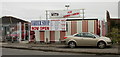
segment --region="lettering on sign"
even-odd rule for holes
[[[49,27],[40,27],[40,30],[49,30]]]
[[[49,25],[49,21],[47,20],[43,20],[39,21],[31,21],[31,25],[34,26],[45,26]]]
[[[38,21],[34,20],[36,21],[31,21],[31,30],[44,30],[42,31],[46,30],[57,31],[61,30],[60,31],[62,30],[63,31],[67,30],[66,29],[66,21],[65,20],[61,20],[57,19],[58,20],[40,20]]]
[[[39,27],[32,27],[32,30],[39,30]]]

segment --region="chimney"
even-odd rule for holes
[[[106,15],[107,23],[110,19],[110,15],[107,9],[106,11]]]

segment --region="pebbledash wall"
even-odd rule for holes
[[[95,34],[100,35],[100,31],[99,20],[97,19],[83,19],[85,20],[79,19],[68,19],[66,20],[67,30],[65,31],[35,31],[35,41],[38,42],[51,42],[49,43],[55,42],[59,42],[63,41],[64,36],[68,35],[72,35],[76,33],[85,32],[91,32]]]

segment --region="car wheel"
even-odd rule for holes
[[[98,48],[102,49],[106,47],[106,44],[103,42],[99,42],[97,46],[98,46]]]
[[[68,46],[71,48],[75,48],[76,47],[76,43],[74,42],[69,42]]]

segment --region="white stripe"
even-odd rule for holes
[[[82,31],[82,21],[77,21],[77,33],[83,32]]]
[[[90,32],[94,33],[94,20],[88,20],[88,32]]]
[[[47,41],[50,42],[50,31],[45,31],[45,35],[44,33],[45,36],[44,41],[47,42]]]
[[[71,21],[67,21],[68,26],[66,27],[68,27],[66,33],[66,35],[71,35]]]
[[[36,41],[40,41],[40,33],[39,35],[40,32],[39,31],[35,31],[35,39]]]
[[[102,28],[103,28],[102,25],[102,20],[100,20],[100,36],[102,36],[102,31],[103,33]]]
[[[25,28],[26,30],[25,26],[25,22],[24,24],[24,34],[26,34],[26,31]],[[25,41],[25,37],[24,35],[24,39]]]
[[[22,26],[21,22],[19,22],[19,32],[21,32],[21,26]],[[21,35],[23,34],[19,33],[19,42],[21,42],[21,37],[22,39]],[[30,39],[29,40],[30,42]]]
[[[55,43],[57,40],[57,43],[60,39],[60,31],[55,31]]]

